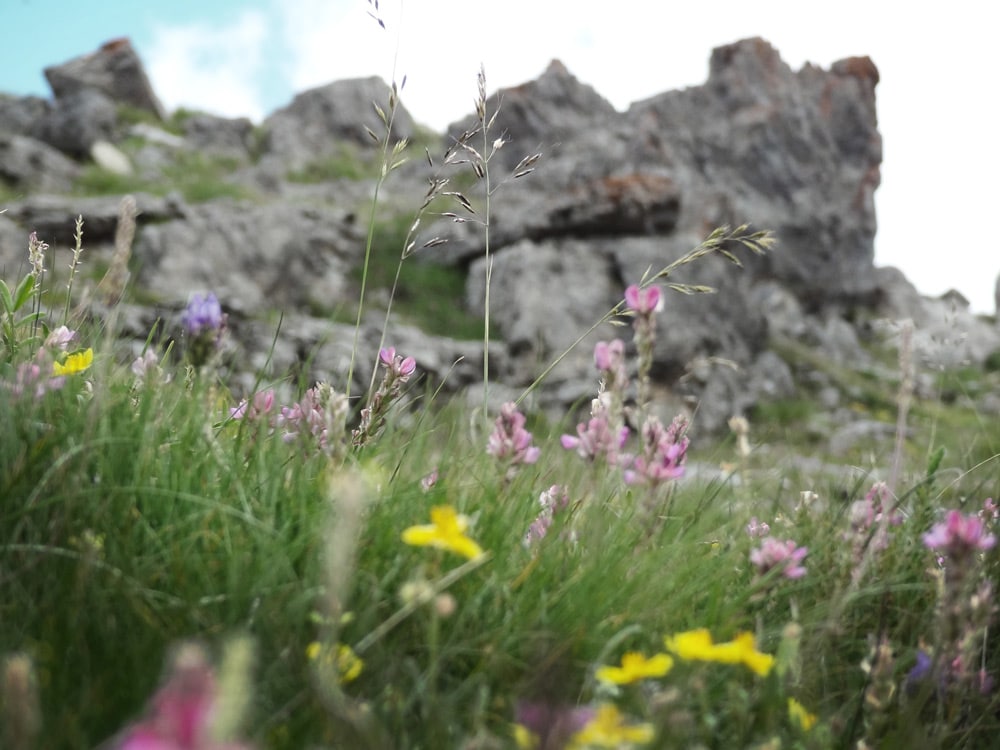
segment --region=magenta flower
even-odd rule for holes
[[[524,429],[526,418],[518,409],[514,402],[507,402],[501,406],[500,414],[496,420],[495,427],[488,440],[487,453],[507,462],[512,466],[519,464],[533,464],[539,459],[540,449],[532,445],[533,435]]]
[[[760,575],[764,575],[776,568],[780,569],[783,576],[790,579],[798,579],[805,575],[806,569],[800,564],[809,551],[806,547],[798,547],[793,540],[781,541],[772,537],[766,537],[760,547],[751,551],[750,556],[751,563],[755,565]]]
[[[659,286],[654,285],[643,288],[633,284],[628,287],[625,292],[625,301],[630,310],[634,311],[638,314],[647,316],[662,309],[662,305],[661,290]]]
[[[941,553],[947,558],[955,562],[964,562],[976,552],[988,550],[995,546],[996,538],[993,534],[987,533],[981,519],[975,514],[963,515],[959,510],[949,510],[944,521],[934,525],[931,530],[923,535],[923,543],[930,549]]]
[[[217,694],[214,673],[199,646],[187,645],[178,652],[166,681],[152,698],[145,718],[124,730],[122,740],[115,746],[120,750],[247,750],[249,746],[239,743],[219,742],[212,738],[212,720]]]

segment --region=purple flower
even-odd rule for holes
[[[555,705],[539,702],[535,703],[519,702],[515,712],[515,722],[529,731],[536,741],[534,746],[539,750],[561,750],[572,746],[572,739],[595,716],[595,709],[588,707],[576,707],[564,705]]]
[[[526,419],[524,415],[519,412],[514,402],[507,402],[502,406],[493,431],[488,440],[487,453],[507,462],[512,466],[519,464],[533,464],[539,459],[540,449],[531,445],[533,439],[532,434],[523,429]]]
[[[206,295],[194,294],[181,317],[181,322],[186,332],[193,337],[198,337],[204,332],[218,332],[223,326],[223,316],[220,304],[214,292]]]
[[[69,346],[77,336],[77,332],[69,329],[64,324],[51,331],[44,342],[46,347],[55,348],[61,351],[66,352]]]
[[[588,422],[577,424],[577,436],[565,434],[561,436],[560,441],[563,448],[567,450],[574,450],[584,459],[592,461],[601,456],[605,457],[610,465],[617,464],[619,452],[627,440],[629,432],[628,427],[623,427],[615,433],[610,425],[606,415],[593,416]]]
[[[766,537],[760,547],[751,551],[750,560],[757,568],[759,574],[764,575],[776,568],[780,568],[782,575],[790,579],[797,579],[805,575],[806,569],[800,564],[809,551],[806,547],[798,547],[793,540],[781,541],[772,537]]]
[[[949,510],[944,521],[934,525],[931,530],[923,535],[923,543],[931,550],[942,552],[945,557],[955,562],[964,562],[976,552],[991,549],[996,543],[996,537],[992,534],[986,533],[982,520],[975,514],[963,515],[959,510]]]
[[[628,307],[633,311],[640,315],[648,316],[662,309],[661,291],[659,286],[654,285],[643,288],[633,284],[628,287],[625,292],[625,300]]]

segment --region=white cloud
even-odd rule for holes
[[[225,27],[197,24],[155,27],[151,44],[144,54],[152,85],[166,107],[171,110],[182,106],[231,117],[246,116],[259,121],[265,114],[257,78],[265,62],[265,51],[269,27],[266,15],[257,11],[244,11]]]

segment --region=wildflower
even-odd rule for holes
[[[274,403],[275,395],[273,388],[255,393],[252,400],[243,399],[238,406],[230,409],[230,417],[235,420],[247,419],[252,420],[256,419],[271,412]]]
[[[415,370],[416,366],[415,360],[412,356],[404,358],[400,355],[396,355],[396,351],[394,347],[389,347],[380,349],[379,358],[381,363],[391,372],[394,377],[404,383],[408,380]]]
[[[601,341],[595,345],[594,354],[595,365],[602,375],[609,389],[620,393],[627,387],[628,378],[625,363],[625,342],[620,339],[615,339],[609,342]]]
[[[35,399],[40,399],[47,392],[61,389],[65,383],[65,377],[55,377],[43,376],[43,368],[37,361],[21,363],[17,368],[13,383],[4,383],[14,396],[20,396],[26,392],[31,393]]]
[[[624,477],[627,484],[645,483],[655,485],[683,476],[689,440],[685,435],[687,428],[687,420],[681,416],[676,416],[669,428],[664,428],[658,418],[649,415],[643,425],[641,437],[642,453],[634,458],[631,468],[625,471]]]
[[[84,371],[90,367],[93,361],[93,350],[89,348],[83,351],[69,355],[61,365],[58,361],[53,363],[53,375],[60,376],[75,374]]]
[[[916,654],[914,666],[908,672],[904,682],[904,686],[907,692],[911,694],[916,693],[920,688],[920,683],[924,682],[931,674],[933,666],[933,659],[930,653],[923,649],[919,649]]]
[[[661,677],[667,674],[673,666],[673,658],[663,653],[657,654],[648,659],[638,652],[628,652],[623,655],[620,667],[612,666],[605,666],[598,669],[595,674],[596,679],[603,682],[619,685],[628,684],[648,678]]]
[[[421,489],[426,493],[430,491],[436,484],[439,478],[439,473],[437,468],[435,467],[432,471],[423,477],[420,482]]]
[[[219,301],[214,293],[209,293],[204,296],[197,294],[193,295],[181,317],[181,322],[188,335],[192,337],[199,337],[205,332],[215,333],[222,328],[224,318]]]
[[[754,516],[746,526],[746,530],[751,539],[767,537],[770,532],[770,527],[766,522],[760,521]]]
[[[130,368],[133,373],[140,381],[144,381],[148,376],[154,373],[159,373],[159,362],[156,354],[152,349],[147,349],[142,355],[137,357],[132,363]]]
[[[756,650],[754,635],[748,632],[739,633],[732,641],[715,644],[708,630],[703,628],[666,637],[664,641],[667,649],[685,661],[707,661],[728,664],[742,664],[760,676],[767,676],[774,664],[774,657]]]
[[[529,547],[534,543],[539,541],[545,537],[554,520],[556,513],[569,506],[569,498],[565,488],[559,485],[553,485],[541,493],[538,500],[541,510],[526,532],[524,540],[524,546]]]
[[[371,396],[367,404],[361,411],[361,422],[352,434],[352,440],[355,447],[361,447],[368,444],[384,427],[389,406],[399,397],[403,385],[410,379],[416,367],[415,358],[398,356],[394,347],[380,349],[379,361],[387,369],[379,387]]]
[[[518,409],[514,402],[507,402],[502,406],[493,431],[488,440],[487,453],[507,462],[512,466],[519,464],[533,464],[539,459],[540,449],[531,445],[533,438],[532,434],[524,429],[526,418]]]
[[[457,514],[452,506],[434,506],[431,510],[431,524],[414,526],[403,530],[401,538],[407,544],[415,546],[430,546],[451,551],[471,559],[481,556],[483,552],[479,545],[465,534],[468,524],[467,516]]]
[[[69,329],[64,325],[50,331],[44,343],[46,347],[57,349],[63,352],[67,351],[69,345],[77,336],[77,332]]]
[[[338,643],[335,648],[315,641],[307,645],[306,654],[310,661],[317,662],[322,659],[324,665],[336,667],[340,684],[346,684],[355,680],[363,670],[364,662],[349,645]]]
[[[346,422],[349,406],[346,396],[338,393],[328,384],[321,382],[306,391],[301,401],[289,407],[282,407],[274,420],[275,425],[281,432],[282,440],[287,443],[308,438],[307,442],[313,441],[320,451],[329,456],[337,456],[346,449],[345,441]]]
[[[32,267],[32,273],[34,276],[34,289],[37,290],[40,288],[42,277],[45,271],[44,264],[45,251],[49,249],[49,245],[39,240],[35,231],[29,234],[29,245],[28,250],[29,258],[29,262]]]
[[[188,356],[195,366],[206,365],[219,348],[224,330],[225,320],[219,302],[214,293],[210,293],[204,296],[197,294],[193,295],[181,317],[181,324],[188,337]]]
[[[804,732],[810,731],[816,723],[817,719],[816,715],[810,713],[794,698],[788,698],[788,710],[790,720]]]
[[[622,715],[614,704],[602,704],[596,710],[595,714],[585,726],[572,737],[574,745],[618,748],[625,744],[648,744],[654,737],[653,725],[649,723],[626,724]]]
[[[645,288],[641,288],[635,284],[628,286],[625,292],[625,300],[629,309],[641,315],[649,315],[655,312],[662,310],[663,304],[660,287],[656,285],[652,285]]]
[[[805,575],[806,570],[800,563],[808,553],[808,547],[798,547],[793,540],[781,541],[771,537],[766,537],[760,547],[751,551],[750,560],[757,568],[759,574],[764,575],[776,568],[780,569],[783,576],[790,579],[797,579]]]
[[[996,544],[996,537],[986,532],[982,521],[976,514],[964,515],[959,510],[952,510],[947,513],[945,521],[934,525],[930,531],[922,536],[925,546],[932,550],[943,552],[947,558],[953,562],[958,563],[968,560],[975,552],[989,550]]]
[[[569,746],[570,740],[594,718],[595,710],[589,707],[575,707],[537,703],[519,702],[515,712],[516,723],[513,728],[515,742],[519,748],[539,750],[556,750]]]
[[[146,718],[126,729],[120,742],[115,746],[122,750],[246,750],[247,746],[240,743],[218,742],[212,736],[214,711],[219,704],[214,672],[200,648],[190,644],[180,649],[172,664],[170,673],[166,681],[153,697]]]

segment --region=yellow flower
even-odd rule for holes
[[[339,682],[345,684],[354,680],[361,674],[364,664],[363,660],[355,653],[351,647],[345,644],[337,644],[336,649],[330,647],[314,641],[307,646],[306,655],[312,661],[316,661],[322,658],[325,666],[336,666]]]
[[[93,351],[91,347],[83,351],[66,356],[65,362],[61,364],[57,362],[53,362],[53,375],[58,376],[69,375],[84,371],[91,366],[93,359]]]
[[[817,720],[816,715],[809,713],[795,698],[788,698],[788,709],[790,720],[804,732],[808,732],[816,724]]]
[[[703,628],[666,637],[665,642],[666,648],[682,659],[689,660],[708,661],[727,664],[742,664],[760,676],[766,676],[774,666],[774,656],[757,651],[753,634],[748,632],[738,634],[732,641],[714,644],[708,630]]]
[[[536,750],[539,746],[539,737],[525,726],[520,724],[514,724],[512,729],[516,746],[521,750]]]
[[[661,677],[667,674],[673,666],[673,659],[667,654],[657,654],[647,659],[639,652],[628,652],[622,656],[620,667],[612,666],[604,666],[597,669],[595,676],[599,681],[619,685],[629,684],[646,678]]]
[[[481,556],[483,552],[479,545],[465,534],[469,520],[463,515],[458,515],[451,506],[434,506],[431,510],[431,524],[408,527],[402,533],[402,541],[409,545],[420,546],[431,546],[451,551],[471,559]]]
[[[582,729],[573,736],[571,746],[575,748],[591,746],[617,748],[624,744],[645,744],[651,742],[654,737],[654,730],[652,724],[644,723],[628,725],[624,723],[622,715],[613,704],[601,704],[593,717]]]

